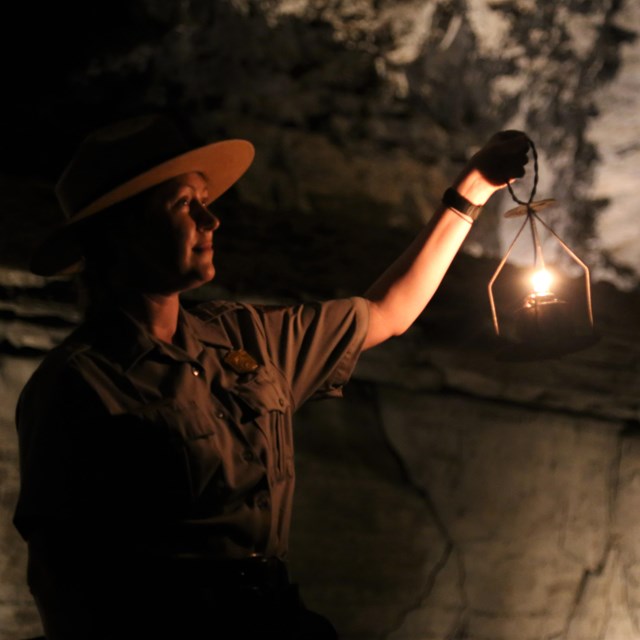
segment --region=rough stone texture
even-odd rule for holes
[[[406,609],[419,601],[419,595],[432,580],[449,554],[449,545],[431,511],[420,495],[408,486],[404,470],[387,444],[370,386],[355,383],[350,389],[348,402],[329,402],[305,408],[297,417],[297,464],[300,471],[297,490],[296,519],[293,534],[291,561],[295,577],[300,581],[305,601],[330,617],[336,626],[353,638],[383,637],[400,623]]]
[[[637,250],[638,232],[633,218],[627,217],[635,205],[635,187],[640,177],[640,118],[637,100],[640,90],[640,40],[637,36],[640,23],[640,7],[637,2],[625,2],[616,14],[613,23],[615,27],[632,36],[624,39],[620,46],[620,66],[614,77],[596,93],[596,104],[599,114],[589,125],[587,135],[597,150],[598,156],[591,193],[593,198],[602,200],[603,206],[598,216],[596,230],[602,249],[609,258],[637,273],[640,258]]]
[[[637,515],[637,423],[577,415],[542,407],[523,407],[519,402],[496,402],[449,390],[437,392],[406,388],[393,365],[380,372],[381,378],[364,397],[359,384],[347,391],[346,408],[310,406],[298,418],[298,454],[300,477],[292,560],[303,585],[310,585],[308,601],[332,617],[346,638],[442,639],[457,638],[537,640],[541,638],[630,640],[639,637],[637,589]],[[346,500],[352,503],[350,516],[330,538],[340,575],[340,597],[331,598],[332,589],[317,577],[335,572],[332,561],[306,574],[303,550],[317,547],[324,553],[327,515]],[[362,491],[361,456],[371,456],[372,441],[397,463],[399,472],[386,477],[403,487],[390,506],[388,487],[370,480]],[[366,630],[360,627],[359,610],[366,610],[373,593],[386,603],[386,609],[368,613]],[[386,535],[368,509],[387,514],[387,524],[413,525],[410,533],[401,526]],[[404,510],[413,502],[417,514],[431,522],[432,534],[418,521],[407,521]],[[412,597],[394,603],[399,581],[414,588]],[[373,352],[364,356],[356,375],[372,367]],[[377,415],[352,408],[364,402],[378,406]],[[409,570],[393,556],[401,549],[405,560],[415,558]],[[403,358],[386,355],[385,362],[397,366]],[[434,545],[441,555],[424,564]],[[336,429],[336,412],[343,414]],[[386,581],[378,580],[385,569]],[[360,529],[363,519],[370,527]],[[361,584],[362,572],[369,582]]]
[[[596,569],[608,545],[609,499],[611,466],[618,458],[616,436],[599,421],[571,420],[537,411],[494,405],[453,395],[420,395],[397,392],[382,395],[382,416],[391,440],[409,469],[414,482],[430,495],[459,555],[458,572],[464,595],[458,605],[461,614],[457,625],[466,627],[470,637],[537,639],[560,634],[584,571]]]
[[[14,411],[18,393],[37,365],[33,358],[20,358],[3,355],[0,361],[0,557],[0,636],[1,640],[20,640],[38,635],[41,629],[36,609],[26,584],[26,547],[11,522],[19,488],[17,439],[15,434]]]

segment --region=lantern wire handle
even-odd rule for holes
[[[507,187],[512,198],[515,202],[526,207],[527,215],[527,219],[530,225],[532,234],[534,258],[534,266],[544,269],[545,265],[544,259],[537,228],[535,222],[533,206],[531,206],[537,190],[539,175],[538,154],[535,146],[532,140],[527,136],[525,136],[532,152],[534,167],[533,185],[531,191],[527,200],[525,201],[517,197],[510,183],[507,183]]]
[[[534,165],[533,185],[529,197],[527,201],[520,200],[516,195],[510,183],[507,181],[507,187],[512,198],[515,202],[521,205],[526,205],[528,210],[529,211],[537,190],[539,177],[538,156],[536,148],[532,140],[525,134],[525,137],[531,149]]]

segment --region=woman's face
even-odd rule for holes
[[[139,211],[130,218],[123,231],[122,269],[118,269],[118,283],[134,287],[148,293],[175,293],[199,286],[213,279],[215,272],[213,261],[213,236],[220,223],[217,217],[208,210],[209,196],[206,180],[198,172],[181,175],[154,188],[142,199]]]

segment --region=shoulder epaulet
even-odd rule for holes
[[[48,352],[36,370],[62,368],[73,362],[78,355],[90,350],[91,346],[85,338],[82,326],[78,327],[67,336],[57,345]]]
[[[278,312],[291,307],[291,305],[279,304],[253,304],[252,307],[254,309],[258,312],[265,314]]]

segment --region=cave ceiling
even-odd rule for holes
[[[253,168],[220,204],[230,255],[230,271],[238,288],[246,287],[256,268],[246,266],[246,255],[281,257],[280,284],[287,291],[300,290],[298,265],[310,259],[302,271],[308,283],[327,276],[327,254],[335,255],[338,273],[351,273],[371,255],[385,256],[431,216],[441,194],[466,158],[493,132],[507,128],[524,129],[536,143],[540,158],[539,196],[558,199],[558,205],[546,215],[558,233],[591,265],[594,277],[635,288],[640,271],[635,190],[640,171],[640,43],[640,6],[631,0],[566,0],[558,3],[527,0],[365,0],[321,2],[316,0],[184,0],[122,0],[81,4],[51,3],[35,12],[28,6],[12,7],[7,23],[13,32],[2,53],[5,86],[2,133],[4,151],[0,171],[0,253],[3,266],[23,269],[33,245],[60,219],[52,188],[80,139],[94,127],[152,110],[168,112],[197,143],[231,136],[251,139],[258,151]],[[514,231],[501,215],[511,204],[503,195],[489,205],[464,247],[468,255],[497,257]],[[515,260],[528,261],[528,246],[515,251]],[[518,188],[524,195],[531,187],[532,171]],[[345,290],[360,284],[347,278],[341,285]]]

